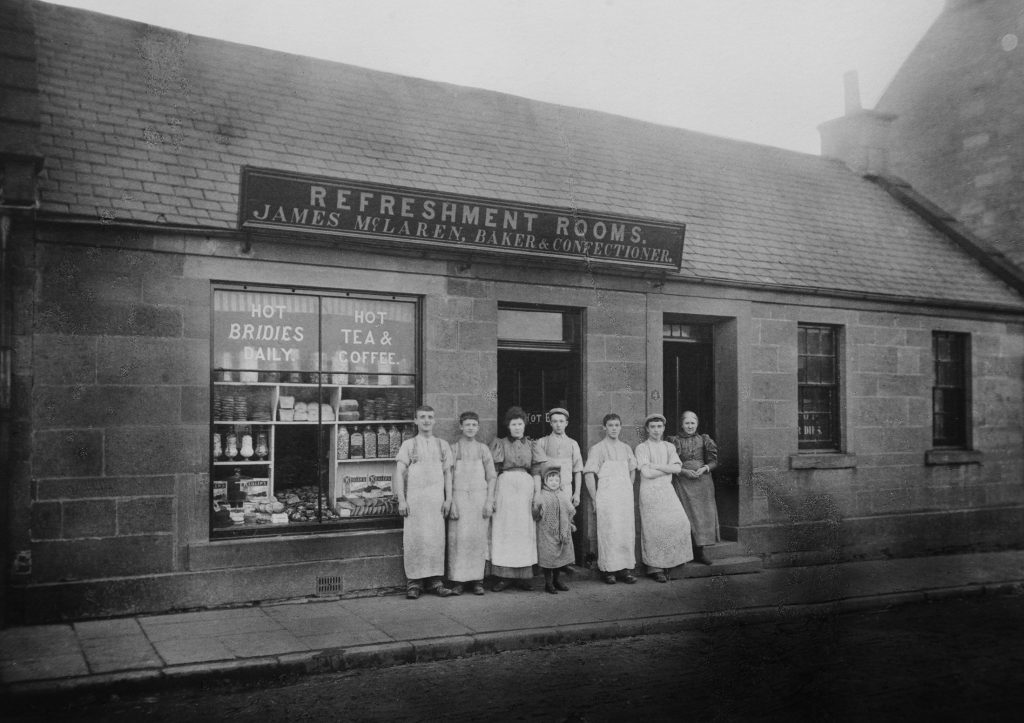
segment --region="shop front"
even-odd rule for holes
[[[1018,288],[986,270],[957,229],[906,190],[858,175],[838,162],[616,117],[305,59],[312,71],[295,73],[296,57],[197,38],[44,3],[26,3],[18,33],[38,111],[30,157],[0,155],[6,169],[32,170],[35,206],[0,213],[3,224],[4,516],[6,621],[22,623],[245,604],[318,596],[380,595],[404,585],[401,519],[394,508],[394,457],[421,402],[436,409],[438,435],[453,441],[462,411],[480,414],[482,441],[494,440],[509,405],[526,410],[530,436],[546,434],[548,409],[564,406],[583,453],[601,440],[604,414],[620,414],[625,442],[637,445],[648,413],[665,413],[671,434],[689,409],[720,450],[715,480],[721,538],[770,566],[1022,546],[1024,525],[1024,298]],[[577,519],[577,562],[588,565],[596,551],[593,506],[585,495]],[[182,83],[154,82],[154,59],[171,59]]]

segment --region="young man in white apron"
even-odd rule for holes
[[[648,439],[636,446],[635,455],[640,474],[639,502],[641,525],[641,553],[649,576],[659,583],[667,583],[667,571],[693,559],[689,520],[672,484],[673,475],[680,472],[682,465],[674,445],[663,440],[666,420],[663,415],[655,413],[648,416],[644,422]]]
[[[598,548],[598,566],[607,584],[615,584],[617,578],[629,584],[635,583],[636,579],[632,572],[635,565],[635,533],[633,483],[636,461],[632,448],[618,439],[621,429],[621,418],[615,413],[605,415],[603,422],[606,437],[590,449],[584,471],[587,487],[596,507]]]
[[[465,584],[476,596],[485,594],[483,583],[488,552],[490,519],[494,508],[496,472],[491,452],[488,446],[475,439],[479,428],[479,415],[471,411],[460,414],[460,427],[463,433],[453,446],[455,464],[452,489],[452,504],[449,516],[447,544],[447,576],[452,585],[451,590],[454,595],[461,594]]]
[[[417,599],[425,589],[445,598],[452,592],[443,585],[446,535],[445,520],[451,510],[453,455],[449,444],[433,435],[434,411],[430,406],[422,406],[416,409],[417,436],[403,442],[396,458],[396,471],[394,482],[399,514],[404,517],[403,532],[404,567],[407,579],[407,599]]]
[[[549,410],[548,419],[552,432],[544,437],[534,441],[534,474],[543,474],[550,469],[558,469],[560,473],[561,487],[559,493],[575,509],[579,507],[582,487],[583,458],[577,441],[564,434],[570,417],[566,408],[556,407]],[[560,569],[572,573],[574,570],[571,561]]]
[[[549,435],[534,441],[534,473],[540,473],[547,469],[559,468],[562,484],[560,491],[575,507],[579,508],[582,484],[583,461],[579,444],[565,434],[569,418],[568,410],[557,406],[548,412],[548,420],[552,431]]]

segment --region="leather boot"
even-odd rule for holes
[[[546,568],[543,570],[545,583],[544,588],[547,593],[554,594],[558,594],[553,583],[553,570]]]
[[[554,569],[552,577],[552,583],[555,589],[559,591],[568,591],[569,589],[565,583],[560,581],[560,569]]]

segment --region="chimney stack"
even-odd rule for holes
[[[889,169],[890,125],[897,115],[861,108],[858,72],[852,69],[843,75],[845,115],[825,122],[817,126],[821,136],[821,156],[842,160],[851,170],[866,176],[886,176]]]

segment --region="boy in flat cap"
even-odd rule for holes
[[[580,447],[576,441],[566,435],[565,431],[570,417],[568,411],[560,406],[549,410],[548,419],[552,432],[546,436],[534,441],[534,468],[537,473],[550,468],[556,468],[560,471],[561,487],[560,492],[577,508],[580,503],[583,463]]]

